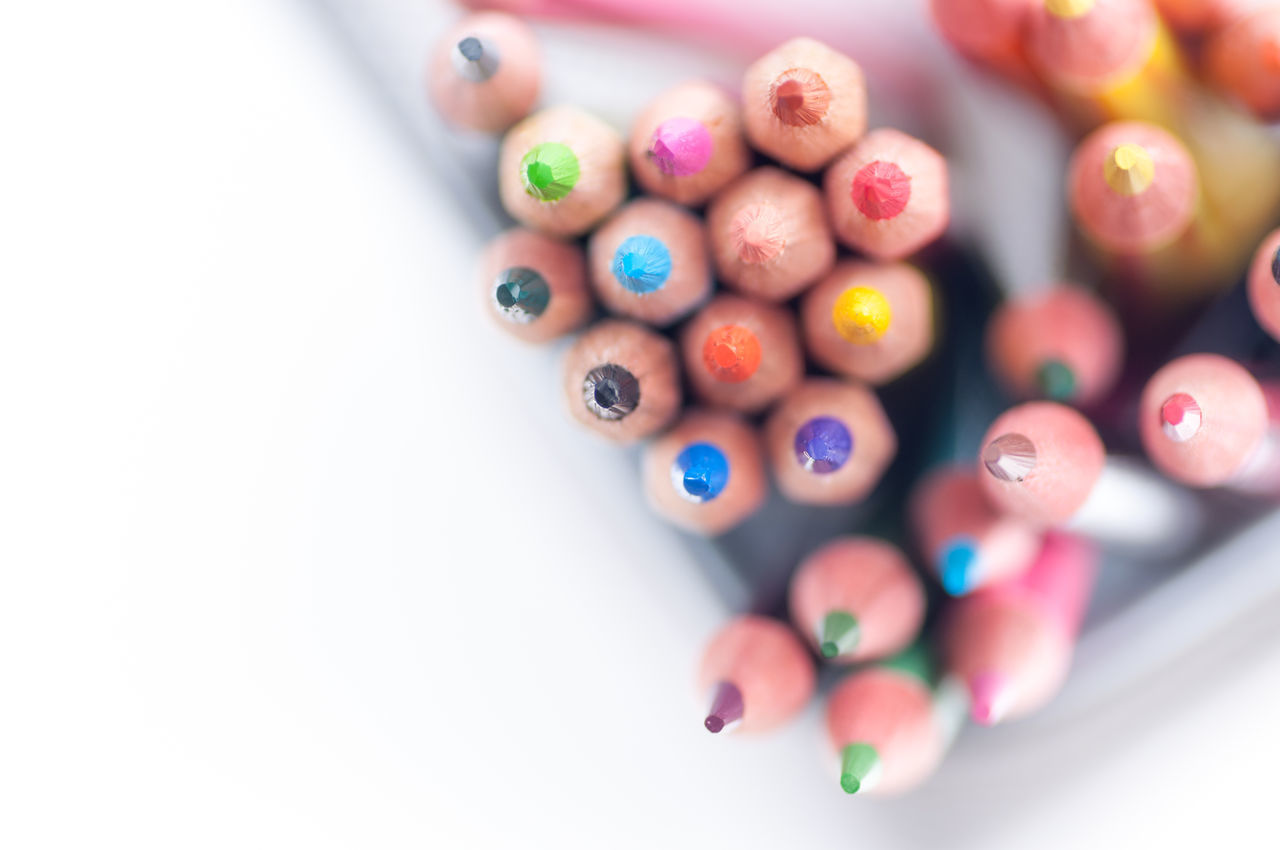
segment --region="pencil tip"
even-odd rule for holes
[[[1006,714],[1011,696],[1010,688],[1006,679],[1000,673],[984,672],[975,675],[968,681],[971,700],[971,716],[976,723],[985,726],[992,726],[1001,721]]]
[[[712,156],[713,142],[709,131],[702,122],[687,117],[675,117],[662,122],[655,130],[648,149],[649,155],[662,173],[677,177],[691,176],[700,172],[706,167]]]
[[[1035,446],[1029,438],[1017,433],[1008,433],[995,438],[983,450],[982,461],[987,471],[997,480],[1016,483],[1024,480],[1035,468],[1037,459]]]
[[[510,321],[523,324],[531,322],[543,314],[549,304],[551,293],[546,281],[536,270],[518,266],[503,270],[497,277],[494,295],[495,302],[500,312]]]
[[[1191,395],[1184,393],[1176,393],[1168,398],[1162,405],[1160,411],[1160,420],[1163,433],[1171,440],[1180,443],[1190,440],[1200,429],[1203,419],[1202,409]]]
[[[1076,18],[1087,14],[1096,5],[1096,0],[1045,0],[1044,4],[1047,11],[1053,16],[1066,19]]]
[[[979,576],[977,571],[978,553],[976,541],[966,535],[950,539],[944,544],[939,560],[939,577],[944,590],[951,596],[962,596],[971,591],[976,584]]]
[[[721,494],[729,482],[730,470],[729,461],[721,449],[709,443],[701,442],[689,445],[678,454],[670,470],[673,487],[682,498],[695,503],[703,503],[713,500]]]
[[[616,421],[625,417],[635,410],[640,401],[640,383],[630,371],[616,364],[606,363],[590,370],[583,379],[583,399],[588,409],[599,418],[606,421]]]
[[[751,330],[740,325],[725,325],[710,331],[704,343],[702,352],[704,365],[713,377],[727,383],[737,383],[747,380],[757,371],[762,359],[761,346],[757,337]]]
[[[867,287],[850,287],[840,294],[832,308],[832,321],[837,331],[846,341],[860,345],[872,344],[881,339],[890,327],[892,316],[890,304],[883,294],[875,289]]]
[[[1051,359],[1044,362],[1037,371],[1036,378],[1037,383],[1044,396],[1054,401],[1065,401],[1074,395],[1076,388],[1075,376],[1072,370],[1062,361]]]
[[[877,160],[862,167],[855,175],[851,183],[850,193],[853,203],[862,214],[871,220],[878,221],[894,218],[906,208],[911,196],[911,179],[896,163]]]
[[[807,421],[797,430],[794,442],[794,448],[797,460],[806,471],[818,474],[829,474],[842,468],[853,452],[853,436],[845,423],[832,417],[820,416]]]
[[[826,613],[819,631],[820,652],[825,659],[832,659],[855,648],[860,637],[859,623],[853,615],[845,611],[837,610]]]
[[[709,712],[704,721],[704,726],[709,732],[716,734],[738,722],[742,719],[745,708],[741,692],[732,682],[719,682],[716,687]]]
[[[521,172],[526,192],[541,201],[558,201],[569,195],[578,181],[580,174],[579,162],[573,151],[566,145],[556,142],[546,142],[534,146],[522,157]]]
[[[820,122],[826,117],[831,99],[830,89],[820,75],[811,70],[803,68],[792,68],[785,71],[776,78],[771,86],[770,99],[774,114],[784,124],[795,127],[811,126]]]
[[[672,270],[672,259],[669,249],[660,239],[644,234],[627,237],[615,251],[612,268],[615,279],[626,289],[633,293],[641,295],[653,292],[664,286]]]
[[[750,266],[766,262],[779,254],[786,245],[786,231],[784,219],[775,206],[767,202],[761,202],[748,205],[739,210],[730,223],[730,237],[740,260]]]
[[[497,50],[491,45],[474,36],[468,36],[457,42],[452,56],[453,66],[460,76],[472,82],[485,82],[498,71],[499,59]]]
[[[1134,196],[1146,191],[1154,180],[1155,168],[1154,163],[1148,151],[1141,146],[1133,143],[1126,143],[1118,146],[1109,153],[1103,165],[1104,178],[1113,191],[1124,196]]]
[[[865,743],[851,743],[842,749],[840,783],[843,790],[849,794],[855,794],[864,789],[870,790],[879,774],[881,764],[879,755],[875,748]]]

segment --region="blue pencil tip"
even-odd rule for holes
[[[977,569],[978,554],[976,541],[966,537],[952,539],[943,547],[939,563],[939,574],[944,591],[953,596],[962,596],[972,590],[978,580]]]
[[[700,503],[714,499],[726,488],[729,477],[729,462],[723,452],[715,446],[707,443],[695,443],[686,447],[677,457],[671,468],[671,480],[676,491],[689,501]]]
[[[661,240],[648,235],[637,235],[626,238],[616,250],[611,267],[614,276],[623,287],[636,294],[646,294],[660,289],[666,282],[672,270],[672,260],[669,250]]]

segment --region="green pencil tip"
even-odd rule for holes
[[[1062,401],[1069,399],[1074,395],[1076,384],[1074,373],[1067,365],[1057,360],[1048,360],[1041,365],[1037,373],[1037,381],[1043,394],[1051,400]]]
[[[874,747],[864,743],[851,743],[844,748],[841,755],[841,769],[840,784],[845,793],[853,794],[857,793],[880,764],[879,756]]]
[[[859,627],[857,619],[846,611],[832,611],[825,616],[822,622],[819,635],[820,651],[824,658],[830,659],[849,651],[855,647],[859,638]]]
[[[577,157],[568,146],[556,142],[548,142],[533,146],[521,160],[521,173],[526,192],[541,201],[556,201],[565,197],[572,191],[580,176],[580,169]]]

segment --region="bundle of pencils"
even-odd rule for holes
[[[504,132],[496,166],[501,204],[517,225],[487,245],[477,281],[488,314],[516,339],[539,344],[573,334],[560,379],[567,412],[587,429],[616,443],[643,443],[642,485],[655,512],[688,533],[729,541],[745,528],[768,537],[774,501],[839,513],[838,530],[804,542],[804,552],[780,567],[789,590],[726,624],[707,646],[700,672],[708,732],[767,731],[795,717],[819,691],[815,663],[848,671],[827,693],[827,728],[845,792],[901,793],[927,779],[967,716],[985,726],[1038,711],[1063,686],[1098,568],[1100,546],[1164,557],[1201,539],[1199,488],[1226,487],[1257,496],[1280,494],[1280,391],[1259,364],[1208,352],[1174,352],[1175,334],[1198,314],[1184,309],[1245,271],[1241,245],[1256,253],[1246,286],[1259,325],[1280,339],[1280,230],[1262,238],[1280,210],[1280,148],[1257,122],[1197,81],[1189,69],[1202,59],[1208,84],[1263,118],[1280,111],[1280,18],[1268,12],[1236,19],[1224,2],[1121,0],[933,0],[937,25],[963,54],[1050,104],[1083,136],[1064,179],[1093,280],[1114,282],[1101,294],[1068,282],[1017,282],[1020,296],[988,310],[973,258],[947,238],[951,200],[947,161],[932,145],[892,128],[867,129],[866,80],[855,60],[812,38],[787,40],[746,67],[738,93],[695,80],[657,94],[624,135],[603,120],[568,105],[534,111],[539,77],[537,39],[519,19],[493,11],[469,16],[447,35],[431,65],[429,90],[440,112],[465,129]],[[1142,447],[1150,462],[1107,447]],[[1016,405],[1000,404],[997,383]]]

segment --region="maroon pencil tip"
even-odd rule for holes
[[[742,718],[744,710],[744,705],[741,693],[737,687],[729,682],[719,682],[716,687],[710,710],[704,722],[704,726],[709,732],[716,734]]]

